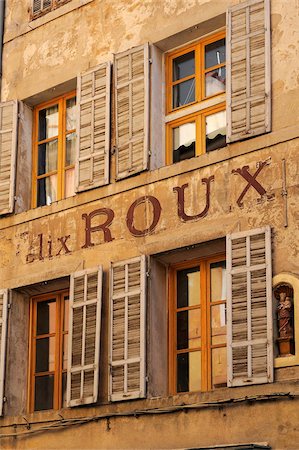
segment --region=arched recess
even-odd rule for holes
[[[295,354],[290,356],[281,357],[279,356],[275,358],[274,363],[274,368],[285,367],[295,365],[299,365],[299,276],[287,272],[283,272],[273,277],[273,289],[280,284],[286,283],[292,286],[294,293],[294,326],[295,350]]]

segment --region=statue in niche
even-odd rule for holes
[[[279,349],[279,356],[287,356],[295,354],[294,341],[294,320],[293,297],[293,289],[289,285],[285,284],[281,284],[276,287],[274,291],[274,295],[278,302],[277,309],[278,336],[277,341]]]

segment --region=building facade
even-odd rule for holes
[[[117,449],[163,449],[222,448],[299,449],[299,251],[298,246],[299,116],[299,0],[220,0],[22,0],[2,1],[4,31],[3,35],[0,119],[0,437],[2,449]]]

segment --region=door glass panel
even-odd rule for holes
[[[54,380],[54,375],[47,375],[45,376],[41,376],[35,377],[35,396],[34,409],[35,411],[51,409],[53,408],[53,402]]]
[[[178,57],[173,60],[173,81],[177,81],[178,80],[194,74],[195,70],[195,64],[194,51],[185,54]]]
[[[66,102],[66,130],[68,131],[72,130],[76,128],[76,97],[69,99]]]
[[[227,365],[227,351],[226,347],[221,347],[223,348],[218,348],[212,349],[212,384],[213,388],[220,387],[225,387],[227,384],[227,375],[226,371]]]
[[[226,57],[225,38],[224,38],[212,43],[205,46],[205,67],[206,69],[226,62]]]
[[[205,76],[205,96],[208,97],[212,95],[214,95],[221,92],[224,92],[226,88],[226,71],[225,67],[221,67],[221,68],[216,69],[206,73]]]
[[[182,353],[177,355],[177,392],[198,391],[201,389],[201,351],[196,351],[194,352],[186,353]]]
[[[75,163],[76,143],[76,133],[71,133],[66,136],[66,158],[65,165],[66,167]]]
[[[182,160],[191,158],[195,156],[196,129],[196,125],[194,121],[190,123],[187,123],[179,126],[173,129],[173,162],[178,162]]]
[[[75,170],[76,169],[72,168],[65,171],[65,197],[67,198],[71,196],[75,195]]]
[[[58,141],[56,138],[55,140],[42,144],[38,145],[38,175],[42,175],[57,170],[57,165],[58,145]]]
[[[206,116],[206,151],[208,152],[226,146],[226,111],[220,111],[220,112]]]
[[[36,336],[46,334],[55,333],[56,329],[56,303],[55,299],[50,299],[46,301],[37,302],[37,319]]]
[[[36,364],[35,371],[36,373],[45,372],[51,372],[55,370],[55,337],[49,337],[36,340]]]
[[[175,108],[186,105],[195,101],[195,78],[186,81],[184,81],[174,86],[173,87],[173,103],[172,107]]]
[[[58,104],[39,111],[39,134],[38,139],[39,141],[53,137],[58,135]]]
[[[226,300],[226,265],[225,261],[221,261],[210,264],[210,268],[211,298],[210,300],[213,301]]]
[[[196,348],[201,346],[201,309],[194,309],[187,311],[182,311],[177,313],[177,349],[187,349]]]
[[[212,341],[212,345],[223,344],[227,343],[226,342],[226,305],[224,304],[221,304],[217,305],[213,305],[211,308],[211,327]]]
[[[200,272],[199,267],[192,268],[181,270],[177,272],[177,308],[181,308],[200,304]]]
[[[56,174],[49,177],[43,178],[38,180],[37,201],[37,206],[40,206],[49,205],[53,202],[57,200],[57,176]]]

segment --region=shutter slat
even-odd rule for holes
[[[115,55],[114,59],[115,77],[115,96],[116,118],[116,146],[117,150],[116,159],[116,171],[117,179],[121,179],[133,174],[137,173],[148,168],[149,139],[149,46],[148,44],[134,48],[129,51],[121,53]]]
[[[228,297],[227,304],[228,326],[228,386],[238,386],[250,384],[273,382],[273,348],[272,315],[271,232],[269,226],[247,232],[237,233],[227,236],[227,263],[228,269],[227,273]]]
[[[110,275],[110,350],[110,399],[113,401],[143,397],[145,396],[145,256],[118,263],[112,264]]]
[[[267,132],[271,130],[271,108],[270,39],[270,11],[269,0],[251,0],[228,9],[227,18],[227,121],[228,131],[227,142],[233,142]]]
[[[16,157],[17,147],[17,131],[18,109],[18,105],[17,101],[11,101],[9,102],[0,103],[0,214],[5,214],[13,212],[14,205],[15,185]]]
[[[101,311],[102,283],[102,268],[87,270],[71,274],[70,297],[69,338],[68,362],[67,385],[67,406],[74,406],[93,403],[97,401],[98,389],[99,365],[100,333]]]
[[[5,373],[5,365],[6,343],[7,323],[8,301],[8,291],[8,289],[0,290],[0,416],[2,416],[3,412],[4,385]]]
[[[109,161],[110,139],[110,95],[111,63],[107,63],[100,65],[85,73],[81,74],[78,78],[77,99],[78,97],[78,120],[77,127],[78,131],[76,169],[76,190],[79,192],[96,187],[104,185],[109,183]]]

